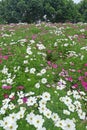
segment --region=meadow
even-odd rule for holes
[[[79,23],[75,24],[69,23],[60,23],[56,24],[48,23],[34,24],[20,23],[18,24],[0,25],[0,130],[87,130],[87,23]]]

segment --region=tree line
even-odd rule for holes
[[[1,0],[0,3],[0,23],[15,23],[24,22],[31,23],[39,21],[49,21],[54,23],[55,22],[74,22],[72,23],[81,22],[87,22],[87,0],[83,0],[79,3],[77,4],[72,1],[74,0]]]

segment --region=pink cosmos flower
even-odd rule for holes
[[[13,100],[15,99],[15,96],[14,96],[9,99]]]
[[[72,82],[73,81],[72,77],[68,77],[68,81]]]
[[[52,67],[56,69],[58,67],[57,64],[52,64]]]
[[[47,63],[50,67],[52,63],[51,62],[51,61],[47,61]]]
[[[26,103],[28,98],[27,97],[23,97],[22,99],[24,104],[25,103]]]
[[[85,76],[87,76],[87,72],[85,72]]]
[[[81,81],[82,81],[84,77],[82,76],[81,76],[77,79]]]
[[[35,40],[37,36],[36,35],[32,35],[32,40]]]
[[[18,86],[17,89],[19,90],[23,90],[24,88],[24,86]]]
[[[81,70],[77,70],[78,73],[81,73]]]
[[[13,86],[2,86],[2,89],[10,90],[12,87]]]
[[[47,53],[51,53],[51,50],[47,50]]]
[[[87,62],[86,64],[83,65],[86,66],[87,66]]]
[[[8,56],[6,55],[2,57],[4,58],[2,59],[8,60]]]
[[[83,81],[81,81],[81,83],[85,90],[87,91],[87,82]]]
[[[2,60],[0,60],[0,65],[2,62]]]
[[[7,94],[2,95],[5,97],[3,98],[9,98],[9,95]]]
[[[78,84],[75,84],[71,87],[73,88],[77,88],[78,86]]]

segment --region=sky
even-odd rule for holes
[[[76,3],[78,3],[82,0],[72,0]]]

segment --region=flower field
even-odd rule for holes
[[[44,23],[38,24],[34,24],[18,23],[20,24],[0,25],[0,130],[87,130],[87,24],[80,23],[74,24],[70,23],[58,24]]]

